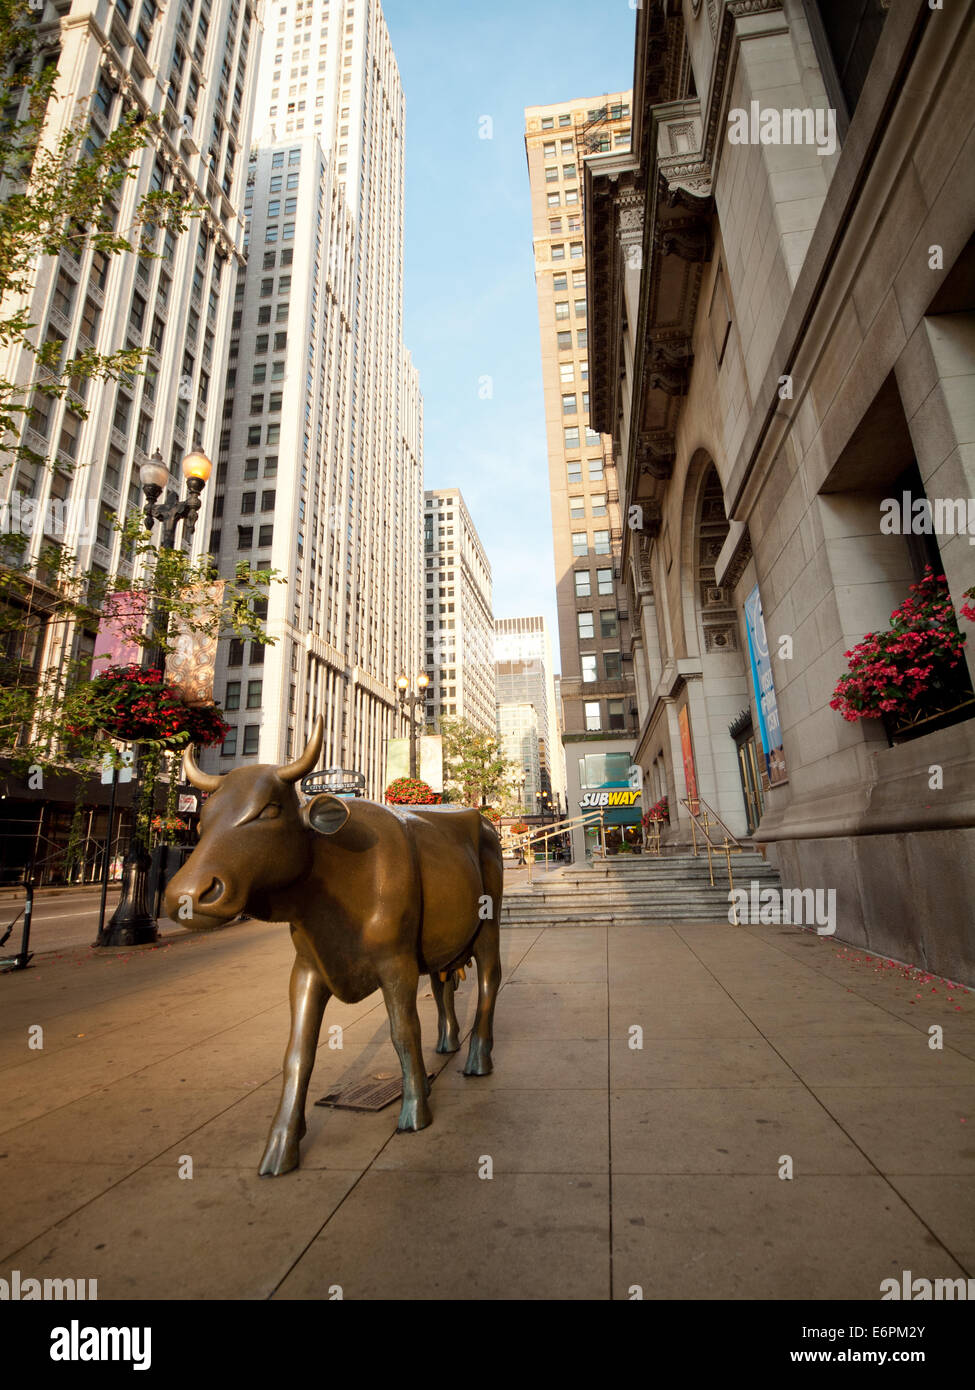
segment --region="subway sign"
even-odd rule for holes
[[[631,808],[640,802],[641,794],[640,790],[622,789],[620,790],[601,790],[589,792],[583,795],[580,801],[580,810],[609,808],[610,807],[624,807]]]

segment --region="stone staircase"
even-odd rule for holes
[[[583,926],[612,924],[627,925],[681,922],[727,922],[730,905],[725,857],[714,856],[714,888],[710,884],[706,854],[673,853],[658,855],[620,855],[537,874],[533,886],[522,884],[505,889],[501,918],[501,927]],[[781,888],[778,872],[755,851],[746,850],[730,856],[735,887],[747,890],[754,879],[763,888]]]

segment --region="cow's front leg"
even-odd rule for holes
[[[408,959],[397,959],[386,966],[381,975],[381,984],[390,1024],[391,1036],[401,1064],[403,1083],[403,1099],[397,1127],[401,1131],[417,1131],[430,1124],[432,1117],[427,1099],[428,1085],[422,1055],[420,1026],[416,1000],[419,972],[416,962]]]
[[[436,1051],[441,1054],[457,1052],[460,1046],[459,1028],[454,1005],[455,983],[455,976],[453,972],[448,973],[447,980],[441,981],[439,972],[433,971],[430,976],[431,984],[438,1012],[438,1038]]]
[[[299,957],[295,962],[290,979],[291,1032],[285,1057],[282,1094],[259,1168],[259,1175],[282,1175],[299,1165],[299,1142],[305,1132],[304,1108],[324,1011],[330,992],[316,968]]]

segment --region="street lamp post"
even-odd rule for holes
[[[158,940],[158,925],[150,910],[148,892],[149,852],[138,820],[144,776],[141,766],[134,797],[135,826],[122,866],[121,897],[111,919],[99,933],[94,945],[102,947],[125,947],[152,943]],[[146,499],[144,514],[146,530],[151,532],[156,521],[162,524],[160,549],[175,549],[177,523],[182,520],[184,538],[192,538],[201,504],[201,494],[212,470],[211,460],[196,447],[182,460],[182,472],[187,484],[187,497],[166,504],[158,502],[170,481],[169,471],[158,450],[140,467],[140,479]],[[159,634],[164,619],[161,595],[155,593],[149,615],[149,640],[142,661],[143,669],[157,668],[165,674],[164,640]]]
[[[417,704],[425,705],[425,691],[430,679],[425,672],[416,677],[417,692],[409,691],[410,680],[405,674],[401,674],[397,681],[400,706],[404,713],[408,712],[409,723],[410,777],[416,779],[418,775],[418,736],[415,709]]]

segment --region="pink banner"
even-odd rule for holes
[[[143,627],[147,611],[148,597],[144,592],[118,591],[107,596],[99,625],[91,671],[92,679],[111,667],[141,663],[143,649],[137,638]]]

